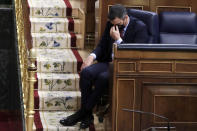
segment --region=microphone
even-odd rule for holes
[[[168,118],[154,113],[150,112],[146,112],[138,110],[127,109],[125,108],[121,110],[131,112],[137,113],[144,114],[152,115],[165,120],[167,123],[167,130],[170,131],[170,123]]]

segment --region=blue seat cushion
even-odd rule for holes
[[[171,44],[193,44],[197,43],[197,35],[195,34],[179,34],[165,33],[161,33],[160,36],[160,43]]]

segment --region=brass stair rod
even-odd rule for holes
[[[37,67],[36,69],[35,62],[36,60],[35,51],[32,49],[31,48],[29,56],[30,64],[28,68],[28,82],[29,84],[28,89],[29,87],[28,92],[28,96],[27,111],[27,119],[26,117],[27,125],[27,131],[31,131],[33,130],[34,114],[35,114],[34,107],[34,85],[36,81],[36,78],[35,78]]]

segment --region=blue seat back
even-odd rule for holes
[[[159,14],[159,23],[160,39],[160,43],[171,44],[196,44],[197,42],[197,17],[195,13],[187,12],[163,12]]]
[[[154,12],[139,10],[133,9],[129,9],[128,11],[128,15],[131,16],[132,16],[144,22],[146,25],[148,29],[149,37],[149,43],[158,43],[159,41],[159,30],[158,19],[158,15]]]

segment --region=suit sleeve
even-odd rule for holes
[[[129,19],[133,20],[130,22],[128,27],[127,28],[124,39],[123,40],[121,43],[121,44],[124,43],[148,43],[149,39],[149,37],[146,25],[141,21],[137,20],[137,19],[133,17]]]
[[[103,56],[106,49],[107,44],[110,42],[110,35],[109,31],[110,33],[111,23],[109,22],[107,22],[105,30],[102,36],[100,41],[99,42],[97,46],[92,52],[92,54],[93,52],[96,56],[97,61],[99,59]]]

